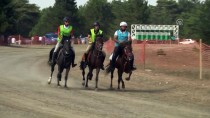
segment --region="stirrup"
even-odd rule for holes
[[[73,68],[77,66],[77,64],[72,64],[72,66]]]
[[[103,70],[105,70],[104,65],[102,65],[101,68]]]
[[[138,69],[134,66],[132,66],[131,69],[132,71]]]

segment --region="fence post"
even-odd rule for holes
[[[202,39],[200,39],[200,47],[199,45],[200,48],[199,59],[200,63],[199,61],[200,68],[200,72],[199,76],[201,80],[202,78]]]
[[[143,52],[142,56],[143,62],[144,71],[146,67],[146,62],[145,64],[146,59],[145,55],[146,49],[146,41],[144,39],[143,45],[143,49],[142,54]]]

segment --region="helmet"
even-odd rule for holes
[[[94,22],[94,24],[92,25],[96,26],[100,26],[99,22]]]
[[[66,22],[66,21],[70,21],[70,18],[68,17],[64,17],[63,21]]]
[[[127,28],[127,23],[123,21],[123,22],[120,23],[120,28],[122,26],[126,26]]]

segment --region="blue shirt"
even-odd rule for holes
[[[130,33],[127,31],[122,32],[121,30],[117,30],[115,33],[115,36],[117,36],[117,40],[121,42],[126,41],[128,41],[128,37],[130,36]],[[119,46],[119,42],[118,44],[116,41],[115,46]]]

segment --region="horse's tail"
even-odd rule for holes
[[[49,53],[48,65],[51,66],[53,64],[51,63],[53,54],[55,48],[52,48]]]

